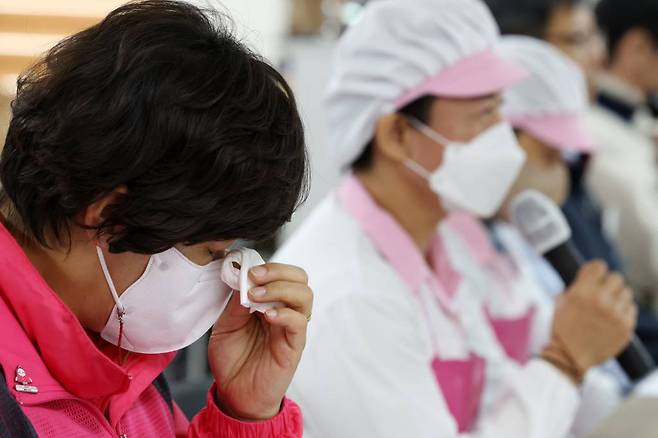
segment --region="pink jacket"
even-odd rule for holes
[[[245,423],[224,415],[213,402],[210,390],[207,406],[189,422],[176,405],[172,413],[166,401],[152,384],[174,357],[175,353],[148,355],[131,353],[122,367],[110,359],[116,348],[88,334],[71,311],[50,288],[6,229],[0,223],[0,366],[5,376],[7,389],[40,437],[224,437],[228,438],[269,437],[302,437],[302,417],[298,406],[290,400],[284,400],[281,411],[277,416],[265,422]],[[16,379],[38,388],[37,394],[16,389]],[[26,371],[23,377],[16,371],[19,367]]]

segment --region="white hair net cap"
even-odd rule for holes
[[[376,122],[382,115],[396,110],[424,95],[464,98],[490,95],[525,77],[527,72],[499,56],[496,47],[499,37],[499,30],[488,8],[479,0],[377,0],[367,5],[361,17],[340,39],[335,57],[333,74],[329,84],[325,103],[329,124],[330,142],[340,166],[350,165],[358,157],[373,136]]]
[[[505,90],[502,112],[514,127],[523,129],[553,147],[564,150],[590,151],[592,147],[592,141],[583,125],[582,119],[588,105],[587,88],[584,75],[576,64],[547,42],[530,37],[520,36],[503,36],[499,46],[501,54],[511,61],[520,65],[530,72],[530,77]]]

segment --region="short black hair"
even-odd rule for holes
[[[434,96],[425,95],[418,98],[398,110],[398,112],[404,115],[413,117],[422,122],[427,124],[429,117],[431,108],[433,103],[437,98]],[[374,139],[371,139],[366,145],[364,149],[357,159],[352,163],[351,168],[354,170],[366,170],[371,167],[373,161],[374,143]]]
[[[561,7],[572,7],[584,4],[584,0],[485,0],[485,2],[490,9],[496,20],[500,28],[502,34],[516,34],[529,36],[541,39],[546,38],[546,31],[550,20],[556,8]]]
[[[51,235],[61,244],[70,238],[70,227],[79,211],[123,184],[128,192],[113,206],[95,232],[109,236],[111,251],[151,254],[163,251],[178,243],[192,244],[208,241],[240,239],[261,240],[272,236],[289,218],[308,192],[308,163],[303,128],[293,94],[283,77],[268,63],[233,37],[231,20],[218,12],[204,11],[183,2],[160,0],[131,2],[111,12],[103,21],[56,44],[39,62],[19,77],[16,97],[12,104],[12,116],[0,162],[1,203],[8,208],[27,236],[45,246],[51,246]]]
[[[654,41],[654,44],[658,45],[658,0],[634,0],[630,1],[618,0],[601,0],[596,7],[595,12],[599,26],[604,34],[606,38],[608,53],[613,56],[621,40],[628,31],[635,28],[640,28],[645,30],[650,33]]]

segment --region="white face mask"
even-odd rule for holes
[[[483,218],[491,217],[498,209],[515,180],[525,160],[525,153],[518,143],[511,127],[507,122],[502,122],[490,128],[471,141],[464,143],[450,141],[418,120],[409,117],[410,122],[418,131],[445,147],[442,164],[435,170],[430,172],[412,160],[407,160],[404,165],[428,181],[431,189],[440,197],[443,207],[448,211],[461,210]]]
[[[124,291],[120,298],[111,279],[102,250],[97,247],[98,258],[114,300],[115,306],[101,334],[102,338],[126,350],[142,353],[159,353],[175,351],[190,345],[210,329],[223,311],[231,296],[232,288],[239,289],[238,285],[228,286],[222,279],[223,260],[214,261],[204,266],[196,265],[174,248],[151,256],[145,271],[139,279]]]

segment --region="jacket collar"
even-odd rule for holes
[[[446,285],[441,281],[442,273],[456,274],[447,261],[447,255],[438,231],[431,245],[433,267],[429,265],[411,237],[390,214],[379,206],[356,176],[350,174],[343,182],[338,190],[337,195],[339,201],[343,207],[359,224],[378,250],[412,291],[417,292],[423,283],[428,283],[432,286],[441,305],[449,312],[455,312],[452,296],[453,288],[459,283],[451,280]]]
[[[116,347],[101,342],[100,347],[95,344],[69,308],[48,285],[7,229],[0,222],[0,296],[11,312],[47,370],[57,384],[34,381],[35,386],[42,384],[46,394],[51,387],[57,396],[63,388],[74,396],[94,403],[109,414],[111,422],[115,423],[143,391],[163,370],[176,353],[148,355],[131,353],[121,366],[109,358],[110,351],[116,353]],[[17,345],[20,339],[3,339],[3,350],[25,351],[24,346]],[[14,369],[5,369],[7,380],[13,379]],[[6,323],[0,320],[0,333]],[[41,400],[40,396],[32,400]]]
[[[632,121],[636,111],[643,109],[647,109],[647,99],[642,91],[622,80],[610,74],[602,74],[598,76],[597,84],[599,88],[599,93],[597,97],[598,104],[611,111],[628,122]]]

